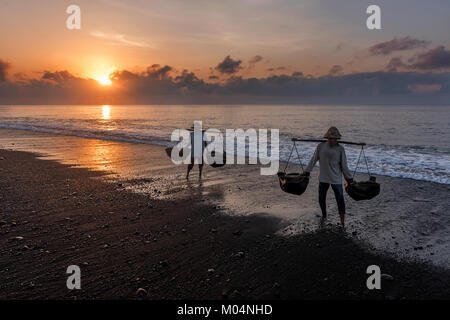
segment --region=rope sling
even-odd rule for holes
[[[288,160],[285,167],[283,171],[285,173],[288,166],[294,149],[296,150],[297,157],[301,166],[302,170],[302,174],[304,172],[304,168],[296,146],[295,141],[293,141],[293,146],[289,155]]]
[[[369,175],[369,180],[372,177],[370,172],[366,155],[364,149],[364,145],[361,146],[361,151],[360,151],[356,166],[352,176],[353,180],[358,168],[361,156],[362,155],[364,155],[364,158],[368,175]]]
[[[368,177],[369,175],[369,180],[365,181],[356,182],[346,185],[345,189],[348,195],[353,199],[357,201],[364,200],[369,200],[377,196],[380,192],[380,184],[376,182],[376,177],[371,175],[367,159],[364,149],[364,145],[362,145],[360,153],[358,158],[357,163],[352,176],[352,179],[354,179],[357,170],[361,159],[361,155],[363,155],[365,161]]]

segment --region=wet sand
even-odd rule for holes
[[[301,197],[281,192],[276,176],[261,176],[258,165],[227,166],[217,169],[205,167],[202,188],[197,188],[197,167],[193,170],[190,183],[185,183],[185,167],[173,165],[161,147],[150,145],[90,139],[17,130],[0,129],[0,148],[42,153],[44,159],[51,159],[75,166],[103,172],[103,180],[120,181],[127,190],[141,193],[160,200],[170,200],[180,197],[202,197],[212,205],[220,207],[223,213],[233,216],[240,215],[265,214],[282,219],[285,225],[277,231],[279,235],[289,236],[318,230],[320,211],[317,200],[318,195],[317,172],[313,171],[309,187]],[[406,179],[376,176],[381,183],[381,195],[369,201],[355,202],[345,194],[347,209],[347,233],[364,246],[400,258],[424,261],[446,268],[450,266],[450,199],[447,195],[450,190],[449,185]],[[335,200],[330,189],[328,196],[329,217],[327,229],[338,223]],[[298,172],[301,168],[289,165],[288,172]],[[367,180],[367,175],[357,173],[356,180]],[[283,162],[279,168],[285,168]]]
[[[321,229],[317,225],[316,183],[313,178],[307,191],[301,198],[284,194],[278,189],[275,177],[260,177],[258,166],[231,166],[216,170],[208,168],[203,183],[198,183],[195,170],[190,183],[183,180],[184,168],[172,166],[161,147],[79,139],[114,153],[141,148],[146,153],[147,171],[123,169],[113,157],[98,158],[100,165],[93,170],[83,168],[84,163],[59,159],[77,164],[78,168],[49,159],[43,160],[30,153],[2,150],[0,164],[0,244],[0,298],[49,299],[129,298],[134,299],[237,299],[241,298],[320,299],[324,298],[373,299],[391,299],[450,298],[450,274],[441,260],[419,261],[437,251],[445,263],[446,237],[440,234],[445,226],[413,220],[429,209],[428,218],[441,222],[448,210],[448,186],[437,184],[431,193],[429,183],[402,179],[379,178],[387,187],[375,203],[349,203],[348,232],[342,232],[333,225],[337,222],[333,199],[330,193],[330,224]],[[393,281],[383,280],[381,291],[369,291],[366,286],[366,267],[373,264],[380,265],[381,271],[394,277]],[[82,290],[69,291],[66,287],[66,267],[73,264],[80,265],[82,272]],[[435,241],[429,248],[424,242],[420,250],[414,241],[428,239]],[[378,227],[390,224],[400,237]],[[426,235],[411,232],[414,225]]]

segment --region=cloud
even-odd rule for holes
[[[292,73],[292,77],[297,78],[303,78],[304,76],[303,72],[296,71]]]
[[[109,77],[110,79],[115,80],[119,82],[125,82],[138,80],[140,77],[140,75],[136,73],[131,72],[127,70],[118,70],[113,72],[109,75]]]
[[[59,83],[67,81],[75,78],[71,73],[66,70],[62,71],[58,71],[54,72],[45,71],[43,75],[42,74],[42,79],[47,80],[54,81]]]
[[[218,64],[215,68],[217,70],[221,73],[224,74],[232,74],[236,73],[241,69],[242,69],[241,65],[242,61],[240,60],[233,60],[229,55],[225,57],[223,61]]]
[[[416,93],[433,93],[438,91],[442,89],[442,85],[440,84],[412,84],[407,87],[413,92]]]
[[[446,69],[450,68],[450,50],[446,50],[444,46],[439,46],[426,52],[418,55],[415,60],[411,67],[415,69],[428,70],[435,70]]]
[[[286,70],[287,68],[283,66],[278,66],[280,67],[274,67],[276,68],[272,67],[267,69],[266,70],[270,72],[277,71]]]
[[[391,59],[386,67],[386,70],[389,72],[396,72],[400,69],[409,67],[403,62],[401,57],[395,57]]]
[[[195,73],[185,69],[183,71],[181,75],[175,77],[174,81],[178,87],[185,88],[191,90],[199,88],[201,88],[205,83],[204,81],[196,76]]]
[[[259,55],[255,55],[255,56],[251,58],[248,62],[249,64],[249,68],[254,68],[256,63],[257,63],[263,60],[263,57]]]
[[[370,72],[342,75],[338,67],[332,67],[334,76],[327,75],[318,77],[306,76],[301,72],[294,72],[290,75],[275,75],[258,78],[246,78],[234,75],[220,82],[216,81],[206,82],[193,72],[186,69],[180,72],[175,72],[173,67],[153,64],[140,73],[127,70],[118,70],[111,74],[112,86],[102,86],[95,80],[76,77],[68,71],[45,71],[40,79],[25,79],[15,82],[8,80],[0,82],[0,104],[179,104],[199,104],[256,103],[260,104],[279,103],[356,103],[360,104],[387,103],[443,103],[450,98],[450,72],[437,73],[429,72]],[[217,80],[213,74],[211,80]]]
[[[123,35],[121,34],[107,34],[100,32],[91,32],[91,36],[107,40],[110,40],[112,44],[117,44],[135,47],[146,48],[150,48],[151,46],[145,42],[135,41],[130,40]]]
[[[386,103],[400,99],[413,103],[418,101],[411,88],[423,87],[427,86],[435,88],[439,85],[443,87],[450,85],[450,73],[435,74],[431,73],[417,73],[409,72],[401,73],[379,72],[367,72],[332,77],[328,76],[304,78],[299,78],[285,75],[273,76],[259,79],[255,78],[244,79],[240,77],[233,77],[224,84],[224,88],[231,93],[259,97],[263,96],[270,97],[277,97],[282,100],[313,101],[343,103],[356,100],[360,103]]]
[[[154,78],[159,79],[167,78],[169,74],[173,69],[171,66],[165,65],[164,67],[160,67],[160,65],[158,64],[153,64],[153,65],[147,68],[147,73],[150,77]]]
[[[370,47],[369,50],[370,55],[387,55],[397,51],[403,51],[420,48],[424,48],[428,46],[430,42],[422,40],[415,39],[408,36],[401,38],[395,38],[389,41],[376,44]]]
[[[450,50],[446,50],[444,46],[439,46],[417,55],[409,59],[408,60],[409,64],[404,62],[401,57],[396,57],[391,59],[386,67],[387,71],[394,72],[400,70],[404,70],[408,69],[413,70],[439,71],[443,70],[450,69]]]
[[[0,82],[6,81],[6,78],[9,67],[10,69],[10,64],[0,59]]]
[[[342,75],[343,73],[343,67],[339,65],[335,65],[330,69],[329,74],[332,76]]]

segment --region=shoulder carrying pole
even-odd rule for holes
[[[296,141],[311,142],[325,142],[328,140],[322,139],[306,139],[292,138],[293,143],[294,142]],[[355,145],[364,146],[367,144],[365,143],[358,143],[356,142],[340,141],[338,139],[338,143],[343,144]]]
[[[356,145],[361,146],[361,150],[358,159],[354,172],[352,177],[354,177],[358,168],[361,156],[362,154],[364,157],[366,166],[369,177],[371,176],[367,160],[367,158],[364,151],[364,146],[366,146],[366,143],[360,143],[344,141],[338,141],[339,143],[344,144]],[[296,141],[311,142],[325,142],[328,140],[322,139],[306,139],[292,138],[293,143],[294,141],[294,147]],[[292,154],[293,149],[290,153]]]

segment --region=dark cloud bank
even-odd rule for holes
[[[0,83],[6,81],[6,75],[10,66],[7,62],[0,60]]]
[[[76,77],[67,71],[44,72],[39,79],[23,79],[12,81],[7,75],[9,64],[0,60],[0,104],[232,104],[321,103],[342,104],[346,103],[369,104],[448,104],[450,96],[450,72],[418,72],[414,71],[400,72],[393,71],[358,73],[345,75],[341,74],[342,69],[335,67],[332,74],[320,77],[304,76],[302,72],[295,72],[290,75],[277,75],[261,78],[246,78],[225,72],[230,77],[221,81],[208,82],[201,79],[193,72],[186,70],[178,72],[169,66],[151,65],[145,72],[137,73],[126,70],[116,71],[110,76],[114,85],[103,87],[95,80]],[[446,65],[447,57],[439,48],[427,55],[419,56],[410,65],[416,64],[420,69],[425,63]],[[222,63],[223,70],[232,70],[237,67],[224,66],[223,63],[228,64],[227,57]],[[434,55],[438,55],[436,63]]]
[[[409,70],[434,71],[439,70],[450,70],[450,51],[445,49],[446,48],[442,46],[438,46],[438,47],[416,55],[410,58],[405,62],[402,57],[395,57],[391,59],[386,67],[386,69],[390,72]]]

